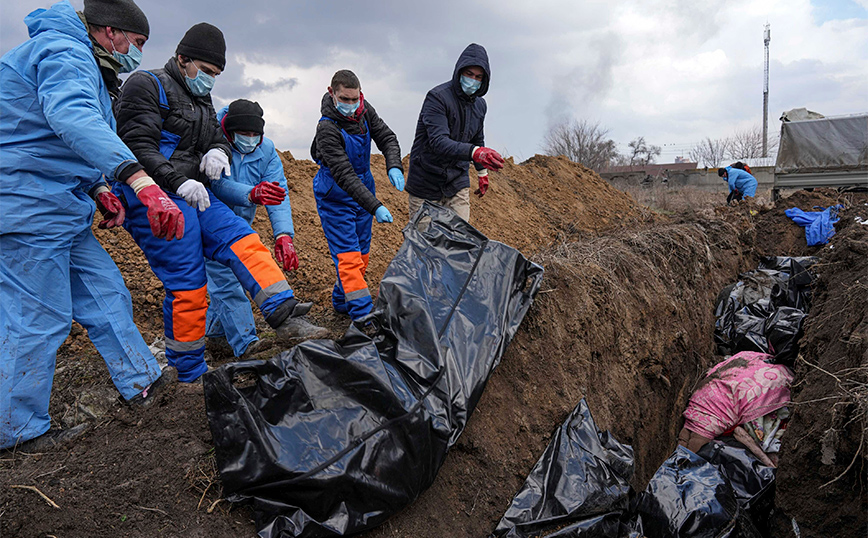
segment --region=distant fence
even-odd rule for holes
[[[669,187],[683,187],[690,186],[712,191],[725,190],[724,180],[718,176],[717,168],[701,168],[692,170],[664,171],[650,177],[650,182],[654,185],[664,184],[664,178]],[[649,174],[639,168],[630,172],[604,172],[599,175],[603,178],[615,184],[630,185],[642,185]],[[774,167],[752,167],[751,169],[758,182],[760,189],[770,189],[774,182]]]

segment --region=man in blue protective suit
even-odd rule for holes
[[[299,265],[293,241],[294,231],[290,201],[286,196],[286,181],[281,160],[272,141],[264,136],[263,110],[258,103],[240,98],[217,113],[224,135],[232,150],[231,175],[211,182],[211,191],[236,214],[252,225],[258,206],[264,205],[267,210],[275,239],[275,256],[285,271],[296,270]],[[236,357],[248,356],[256,352],[260,341],[256,336],[255,324],[249,301],[241,284],[230,268],[211,260],[206,260],[207,282],[210,304],[207,313],[206,338],[217,341],[226,339]]]
[[[742,200],[745,197],[753,197],[755,196],[758,183],[754,176],[742,169],[732,166],[718,169],[718,174],[722,179],[728,183],[730,193],[727,199],[727,202]]]
[[[321,223],[337,273],[337,280],[333,289],[332,302],[336,312],[347,314],[356,322],[368,314],[372,308],[372,300],[365,278],[369,258],[372,222],[374,215],[379,223],[389,223],[393,221],[392,213],[377,199],[374,179],[369,168],[372,139],[385,157],[388,176],[394,187],[402,191],[405,183],[398,139],[362,94],[359,80],[351,70],[340,70],[334,74],[327,92],[322,98],[320,118],[311,148],[311,155],[320,167],[313,181],[314,192]]]
[[[99,227],[108,229],[124,222],[124,209],[102,178],[128,185],[132,196],[147,208],[149,236],[163,243],[183,235],[182,212],[150,178],[116,134],[110,101],[118,86],[118,74],[135,68],[149,33],[148,20],[132,0],[85,0],[83,13],[77,13],[66,0],[29,14],[25,19],[31,38],[0,58],[0,263],[0,447],[38,451],[75,437],[86,425],[66,430],[51,429],[48,411],[57,351],[68,334],[73,318],[81,324],[105,361],[114,383],[126,402],[150,406],[161,389],[176,379],[175,369],[161,370],[133,322],[131,298],[117,267],[90,230],[96,205],[105,216]]]
[[[126,82],[115,106],[118,122],[118,133],[152,177],[178,204],[185,217],[185,234],[179,242],[156,242],[147,232],[147,219],[142,208],[125,185],[115,185],[115,191],[124,203],[127,215],[124,225],[145,254],[152,269],[166,289],[163,311],[167,361],[177,368],[180,382],[194,382],[209,369],[204,359],[207,303],[207,281],[205,257],[229,267],[260,309],[266,322],[282,337],[301,338],[321,338],[328,334],[327,330],[307,322],[303,317],[313,305],[297,300],[283,273],[250,225],[216,197],[208,187],[210,181],[219,181],[223,174],[231,176],[230,150],[213,108],[210,91],[226,64],[224,35],[217,27],[201,22],[187,31],[164,68],[133,73]]]
[[[470,210],[470,183],[468,171],[472,160],[477,174],[478,188],[474,193],[480,198],[484,196],[489,186],[488,171],[501,169],[505,163],[503,157],[493,149],[484,146],[484,121],[488,106],[483,97],[488,92],[490,81],[490,68],[486,49],[475,43],[467,46],[456,63],[452,79],[437,86],[428,92],[419,115],[410,160],[407,184],[409,214],[411,218],[426,200],[448,207],[469,222]]]

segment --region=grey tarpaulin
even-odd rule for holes
[[[868,170],[868,114],[787,122],[781,123],[781,136],[775,170],[776,174],[827,172],[830,171],[851,171]]]
[[[241,362],[224,366],[204,375],[206,407],[224,491],[232,501],[253,501],[259,535],[268,538],[343,536],[374,527],[416,499],[433,481],[449,449],[460,436],[487,383],[540,287],[543,270],[512,248],[486,238],[450,210],[426,203],[404,230],[405,241],[383,276],[371,321],[377,328],[373,337],[351,327],[341,341],[306,341],[268,361]],[[233,382],[243,373],[253,379],[243,386]]]
[[[634,464],[632,447],[620,443],[607,432],[598,431],[586,402],[583,398],[564,423],[555,433],[554,437],[520,489],[494,531],[493,537],[526,538],[541,536],[560,537],[605,538],[627,535],[622,522],[629,507],[630,483]]]

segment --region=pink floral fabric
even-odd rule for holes
[[[699,389],[694,392],[684,413],[685,428],[705,437],[713,439],[739,425],[749,422],[788,405],[791,399],[790,386],[794,378],[793,372],[787,366],[770,364],[764,361],[771,355],[753,352],[741,352],[718,364],[708,372]]]

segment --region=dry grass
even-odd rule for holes
[[[212,449],[198,458],[195,466],[190,468],[185,477],[188,484],[189,489],[193,490],[200,494],[200,498],[197,509],[213,507],[217,500],[222,499],[222,486],[219,480],[219,473],[216,461],[214,450]],[[210,496],[207,495],[211,492]]]
[[[838,430],[843,430],[855,423],[859,424],[860,438],[859,444],[852,459],[846,469],[836,477],[820,487],[825,488],[844,477],[861,457],[868,458],[868,451],[865,446],[865,442],[868,437],[868,364],[864,364],[860,367],[843,369],[835,372],[830,372],[817,365],[810,362],[800,355],[798,359],[808,366],[834,379],[836,383],[836,394],[823,399],[836,400],[832,407],[836,410],[841,409],[850,418]],[[847,410],[854,410],[848,414]]]

